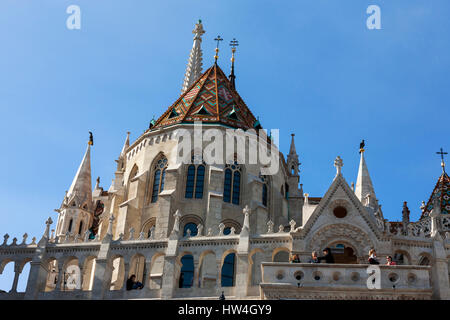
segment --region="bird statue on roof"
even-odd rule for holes
[[[93,136],[92,132],[89,131],[89,133],[90,135],[88,144],[92,146],[93,146]]]
[[[365,144],[365,143],[364,139],[363,139],[360,144],[360,149],[359,153],[366,151],[364,150]]]

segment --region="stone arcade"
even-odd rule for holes
[[[201,121],[205,130],[213,128],[221,132],[229,128],[260,129],[261,125],[236,91],[234,69],[228,78],[217,63],[217,51],[215,64],[202,73],[202,36],[205,32],[200,21],[194,28],[194,44],[189,58],[181,95],[159,119],[151,121],[149,128],[131,144],[128,134],[117,160],[115,178],[107,191],[102,188],[99,179],[92,190],[90,154],[94,147],[89,144],[73,181],[57,211],[58,217],[48,218],[43,236],[30,242],[25,234],[21,242],[6,235],[0,247],[0,274],[8,263],[14,263],[15,278],[10,292],[0,293],[0,299],[157,299],[185,298],[218,299],[222,292],[230,299],[450,299],[449,280],[450,233],[450,181],[442,162],[442,173],[427,203],[421,207],[422,215],[418,222],[410,222],[408,206],[404,203],[401,222],[390,222],[385,219],[374,190],[362,148],[356,186],[350,186],[342,175],[343,161],[339,156],[335,161],[336,173],[324,197],[311,197],[303,191],[299,173],[299,159],[292,134],[290,150],[286,158],[280,153],[278,173],[266,176],[261,174],[262,165],[254,164],[246,165],[236,158],[234,163],[223,165],[195,161],[191,164],[178,163],[176,130],[182,128],[193,132],[194,122]],[[367,289],[367,255],[370,248],[375,248],[381,261],[380,272],[381,289]],[[307,262],[313,250],[321,252],[324,247],[331,247],[337,264],[288,263],[291,254],[299,254],[301,262]],[[26,291],[17,293],[17,282],[26,263],[31,265]],[[142,290],[125,291],[125,282],[132,273],[145,285]],[[392,255],[398,265],[385,267],[385,255]]]

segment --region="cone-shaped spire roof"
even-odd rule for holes
[[[291,155],[295,155],[297,154],[295,144],[294,138],[295,134],[291,134],[291,138],[292,136],[291,141],[290,150],[289,154]]]
[[[124,145],[120,154],[120,156],[122,156],[127,152],[125,151],[129,148],[130,144],[129,138],[130,134],[130,132],[127,132],[127,135]]]
[[[171,106],[167,110],[156,122],[152,129],[168,126],[180,123],[194,123],[194,121],[201,121],[205,123],[220,123],[235,128],[250,129],[255,127],[256,119],[237,92],[233,88],[232,84],[218,65],[216,63],[202,74],[187,91],[178,98],[176,102]]]
[[[79,199],[78,206],[87,201],[89,206],[92,201],[92,189],[91,176],[90,153],[90,145],[88,144],[87,148],[81,163],[70,187],[67,193],[67,198],[69,199],[69,203],[75,196]]]
[[[181,93],[183,94],[193,83],[195,81],[201,76],[202,70],[202,52],[201,48],[202,36],[205,32],[202,24],[200,19],[199,22],[195,25],[195,29],[191,32],[195,35],[194,36],[193,46],[191,50],[186,69],[185,77],[183,83]]]
[[[450,214],[450,179],[446,172],[443,172],[439,178],[433,191],[429,199],[420,219],[428,217],[433,208],[435,200],[439,201],[441,209],[441,214]]]
[[[359,200],[364,204],[367,196],[369,195],[375,199],[375,193],[374,189],[369,173],[366,162],[364,156],[364,151],[362,151],[361,154],[359,169],[357,179],[355,190],[355,193]]]

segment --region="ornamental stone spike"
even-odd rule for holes
[[[240,235],[243,236],[248,236],[250,231],[249,223],[249,219],[250,209],[248,205],[247,204],[243,210],[244,216],[244,221],[242,230]]]
[[[17,244],[17,239],[15,236],[13,239],[13,243],[12,241],[11,246],[16,246]]]
[[[224,235],[224,231],[225,225],[222,223],[220,223],[219,226],[219,236],[223,236]]]
[[[289,222],[290,226],[290,232],[295,232],[295,227],[296,223],[293,219]]]
[[[170,237],[171,239],[175,239],[178,238],[180,229],[180,220],[181,214],[179,209],[178,209],[173,216],[175,217],[173,228]]]
[[[135,230],[132,226],[129,230],[129,239],[127,240],[134,240],[134,236]]]
[[[186,231],[186,238],[190,238],[191,236],[191,231],[192,230],[188,229]]]
[[[155,237],[155,226],[153,225],[150,229],[150,233],[149,237],[150,239],[154,239]]]
[[[334,161],[334,165],[336,168],[336,172],[337,170],[336,176],[340,175],[341,174],[341,170],[343,166],[343,160],[339,157],[341,156],[337,156],[335,160]]]
[[[139,233],[139,237],[138,240],[145,240],[145,232],[143,231]]]
[[[202,224],[199,224],[197,230],[198,228],[197,237],[198,237],[202,236],[203,232],[203,228],[204,228]]]
[[[33,241],[29,244],[31,245],[35,245],[36,243],[36,237],[33,237],[32,240]]]
[[[112,213],[111,216],[109,218],[109,223],[108,227],[107,234],[108,235],[112,236],[112,233],[113,223],[115,219],[114,215]]]
[[[235,235],[235,228],[233,227],[231,227],[230,231],[230,235]]]
[[[88,230],[86,230],[85,233],[84,238],[84,242],[88,242],[89,240],[90,231]]]
[[[4,236],[4,241],[2,245],[5,246],[7,243],[8,238],[10,237],[9,234],[6,233]]]
[[[278,232],[281,233],[284,231],[284,227],[281,223],[279,226]]]
[[[269,234],[270,233],[273,233],[274,222],[270,220],[267,222],[268,231],[267,229],[267,233]]]
[[[26,242],[28,235],[26,232],[23,236],[23,240],[21,244],[22,245],[26,245]]]

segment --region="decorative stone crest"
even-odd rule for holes
[[[134,236],[135,230],[133,227],[129,229],[129,239],[127,240],[134,240]]]
[[[224,235],[224,231],[225,225],[222,223],[220,223],[219,226],[219,236],[223,236]]]
[[[203,228],[204,228],[202,224],[199,224],[197,228],[198,232],[197,233],[197,237],[199,237],[203,235]]]
[[[273,233],[273,230],[274,224],[270,219],[267,223],[267,228],[268,226],[267,232],[268,234]]]
[[[296,223],[293,219],[289,222],[290,226],[290,232],[295,232],[295,227]]]

